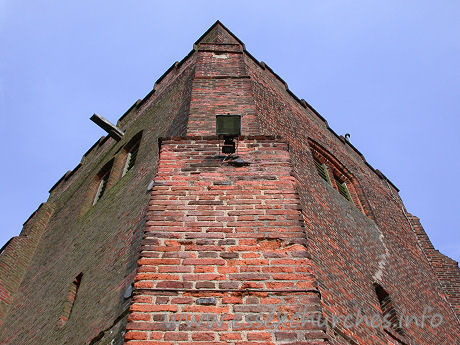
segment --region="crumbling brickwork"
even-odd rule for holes
[[[209,138],[190,138],[163,141],[158,170],[147,214],[147,224],[135,286],[135,297],[132,305],[126,338],[129,345],[140,345],[139,340],[152,340],[157,344],[190,343],[206,340],[218,344],[233,342],[264,344],[283,343],[287,340],[320,344],[326,336],[324,330],[307,325],[302,329],[289,330],[283,327],[270,333],[266,327],[239,330],[229,324],[236,317],[252,320],[261,312],[266,317],[271,311],[286,312],[291,316],[306,306],[309,313],[320,312],[319,293],[306,246],[305,231],[286,144],[269,137],[246,138],[238,143],[238,155],[246,164],[240,166],[232,159],[221,155],[218,140]],[[184,324],[169,331],[163,319],[200,317],[206,313],[228,320],[217,330],[206,325],[189,328]],[[212,305],[199,305],[199,298],[214,297],[217,301]]]

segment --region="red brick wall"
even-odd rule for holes
[[[458,262],[455,261],[436,250],[425,232],[421,224],[420,219],[410,214],[409,218],[415,231],[417,237],[440,283],[444,290],[447,299],[453,307],[458,317],[460,318],[460,271],[458,267]]]
[[[108,137],[97,142],[83,157],[81,163],[68,178],[61,179],[52,190],[49,201],[56,204],[55,212],[50,219],[45,232],[29,265],[0,331],[0,343],[17,345],[46,344],[52,345],[73,344],[103,345],[123,341],[123,333],[130,300],[123,295],[133,281],[141,241],[145,226],[145,212],[149,197],[145,190],[155,173],[158,154],[158,138],[168,136],[185,134],[193,73],[190,59],[173,69],[156,85],[157,90],[129,110],[118,123],[126,133],[119,143]],[[102,198],[94,205],[84,206],[87,199],[92,200],[91,184],[98,172],[113,158],[114,162],[111,182]],[[122,164],[116,164],[126,156],[123,149],[139,131],[143,132],[135,166],[125,176],[121,177]],[[59,322],[68,296],[70,284],[81,271],[83,276],[69,320],[63,326]]]
[[[45,213],[37,212],[26,225],[21,236],[13,239],[0,257],[0,344],[121,344],[130,304],[130,319],[126,340],[130,345],[187,343],[192,344],[256,343],[335,344],[457,344],[460,329],[448,301],[458,308],[459,273],[457,264],[435,251],[422,228],[414,219],[413,228],[406,218],[396,188],[370,166],[356,149],[333,132],[319,114],[291,94],[286,84],[265,65],[257,62],[244,50],[244,45],[220,24],[216,24],[197,41],[192,52],[158,79],[153,90],[141,101],[135,103],[117,122],[126,134],[120,142],[103,137],[90,148],[76,168],[64,175],[51,190]],[[380,308],[373,284],[378,283],[388,292],[398,312],[421,317],[425,306],[432,307],[445,318],[439,328],[407,327],[405,336],[363,326],[353,328],[312,326],[296,331],[282,329],[278,331],[224,328],[218,333],[202,329],[166,331],[161,327],[162,315],[199,314],[204,311],[247,315],[277,307],[291,315],[302,306],[325,317],[354,314],[359,306],[366,315],[379,314]],[[243,115],[243,134],[278,135],[282,137],[245,137],[240,143],[239,152],[251,165],[236,167],[219,157],[219,142],[213,137],[191,137],[164,140],[156,187],[149,194],[145,189],[157,171],[159,137],[215,134],[215,115],[229,112]],[[317,175],[308,143],[313,141],[322,147],[321,154],[337,164],[353,184],[352,196],[360,202],[351,203]],[[112,160],[114,170],[104,197],[94,206],[83,207],[91,195],[91,184],[99,170]],[[142,139],[135,167],[122,178],[120,171],[125,155],[125,145],[142,130]],[[81,271],[83,276],[69,319],[64,325],[58,323],[71,283]],[[197,305],[197,298],[205,296],[216,297],[216,306]],[[124,294],[136,275],[133,304]],[[140,249],[142,256],[136,273],[135,268]]]
[[[20,235],[12,238],[5,246],[0,254],[0,327],[5,316],[13,303],[13,299],[27,271],[39,242],[45,231],[50,218],[54,210],[54,203],[47,203],[41,205],[25,223]]]
[[[190,110],[187,135],[215,135],[215,128],[216,114],[242,114],[242,134],[249,135],[259,134],[260,131],[255,113],[255,105],[252,98],[251,83],[247,74],[242,51],[242,47],[238,44],[213,45],[205,44],[198,44],[197,59],[190,103]]]
[[[247,69],[253,83],[253,96],[263,134],[281,135],[289,144],[295,174],[301,186],[298,190],[306,225],[309,252],[314,263],[315,271],[323,295],[324,309],[327,315],[345,315],[355,313],[358,306],[369,315],[380,312],[373,285],[375,281],[389,291],[398,310],[420,317],[425,306],[430,306],[443,315],[444,323],[438,328],[426,327],[422,329],[413,326],[406,330],[408,335],[400,340],[406,343],[415,342],[419,344],[452,344],[458,341],[459,328],[450,306],[443,297],[443,292],[402,210],[396,189],[382,179],[367,165],[362,156],[330,130],[325,122],[310,109],[296,99],[287,91],[286,87],[270,70],[261,68],[253,59],[246,57]],[[308,137],[316,141],[342,164],[357,180],[375,218],[370,219],[317,175],[308,143]],[[330,334],[338,344],[354,341],[359,344],[387,344],[389,337],[381,328],[376,330],[360,327],[351,330],[338,326],[335,334]]]
[[[305,231],[295,187],[296,181],[292,175],[287,145],[273,138],[246,138],[239,142],[238,155],[251,165],[240,167],[233,166],[219,154],[219,140],[199,137],[167,140],[162,143],[159,166],[149,204],[147,226],[135,282],[135,295],[130,313],[126,343],[130,345],[163,344],[211,344],[276,344],[296,341],[300,344],[320,344],[326,336],[323,330],[308,325],[298,330],[283,329],[275,331],[264,329],[236,330],[232,328],[230,320],[237,314],[246,316],[260,312],[267,314],[274,309],[292,315],[306,306],[309,312],[319,311],[320,298],[316,290],[316,281],[306,247]],[[189,329],[183,325],[179,330],[168,331],[163,322],[165,313],[169,318],[183,315],[200,317],[202,313],[227,314],[228,323],[218,329],[209,330],[206,326]],[[196,304],[199,297],[216,297],[216,305],[206,306]]]

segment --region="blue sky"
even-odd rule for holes
[[[460,2],[456,1],[202,1],[80,1],[76,2],[48,1],[0,0],[0,128],[3,135],[3,165],[0,171],[0,246],[12,236],[19,234],[23,222],[48,196],[48,190],[64,173],[77,165],[83,153],[104,133],[88,119],[95,111],[115,122],[138,98],[142,98],[152,89],[154,81],[175,61],[181,59],[191,50],[193,42],[218,19],[238,36],[255,57],[264,61],[287,82],[291,90],[300,98],[304,98],[322,114],[338,134],[351,133],[351,141],[374,167],[380,169],[397,186],[409,212],[419,217],[437,249],[460,261],[459,203],[460,185],[459,181],[460,43]]]

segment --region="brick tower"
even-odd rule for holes
[[[395,186],[378,170],[374,169],[347,139],[336,134],[309,104],[295,96],[278,75],[247,52],[243,43],[218,21],[194,45],[190,54],[167,70],[144,99],[137,101],[114,125],[96,115],[92,119],[108,132],[85,153],[80,164],[63,176],[51,189],[49,199],[28,218],[20,235],[11,239],[0,251],[0,344],[37,345],[87,344],[91,345],[250,344],[459,345],[460,273],[457,263],[435,250],[417,218],[407,212]],[[235,154],[222,154],[224,140],[216,135],[216,114],[240,115],[242,134],[228,141],[235,144]]]

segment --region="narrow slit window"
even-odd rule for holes
[[[100,180],[98,187],[93,203],[93,205],[97,203],[102,197],[104,194],[106,190],[107,184],[109,177],[110,172],[106,172]]]
[[[62,317],[61,315],[60,320],[61,324],[63,324],[68,321],[71,315],[72,310],[74,306],[77,295],[81,282],[83,274],[81,273],[75,277],[70,286],[66,301],[65,302],[63,308]]]
[[[329,176],[326,165],[315,158],[314,160],[316,168],[320,177],[324,179],[326,182],[330,182],[329,177]]]
[[[344,181],[340,181],[337,177],[334,177],[339,193],[349,201],[351,202],[352,200],[349,192],[345,182]]]
[[[131,148],[127,155],[125,166],[123,171],[122,176],[124,176],[128,171],[132,169],[135,164],[139,148],[139,142],[138,142]]]
[[[376,294],[379,302],[383,317],[391,323],[391,328],[399,334],[404,335],[404,331],[399,324],[399,317],[392,300],[389,294],[383,287],[378,284],[374,284]]]

